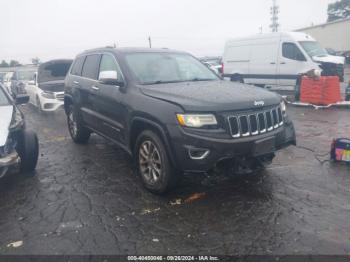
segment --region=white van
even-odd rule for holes
[[[246,38],[236,39],[230,40],[226,42],[223,58],[223,76],[228,77],[233,81],[239,81],[260,86],[273,86],[278,85],[295,86],[298,75],[305,73],[313,69],[320,69],[323,75],[338,75],[343,82],[344,76],[344,57],[333,56],[328,54],[326,50],[314,39],[310,36],[304,33],[294,32],[280,33],[262,34]]]

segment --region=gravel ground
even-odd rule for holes
[[[87,146],[75,145],[68,136],[63,110],[52,114],[39,114],[28,105],[23,110],[27,119],[27,126],[38,133],[41,150],[36,176],[14,175],[0,181],[0,254],[183,254],[235,254],[350,254],[350,166],[327,162],[328,152],[332,137],[349,136],[350,121],[348,109],[315,110],[310,108],[288,108],[297,130],[298,145],[279,152],[273,164],[260,174],[243,177],[230,177],[187,174],[177,190],[163,197],[155,196],[143,189],[139,179],[133,174],[131,161],[126,153],[98,136],[93,136]]]

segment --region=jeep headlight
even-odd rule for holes
[[[54,93],[50,92],[42,92],[41,94],[44,98],[51,99],[55,99],[55,97]]]
[[[287,115],[286,110],[286,105],[284,101],[281,101],[280,106],[282,113],[283,116],[286,116]]]
[[[215,116],[211,114],[177,114],[177,119],[180,125],[185,127],[189,127],[198,128],[205,126],[210,126],[217,125],[217,121]]]

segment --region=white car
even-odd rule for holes
[[[0,73],[1,77],[1,80],[3,85],[10,94],[11,92],[11,80],[13,76],[14,72],[2,72]]]
[[[26,87],[26,91],[30,98],[29,102],[35,106],[41,111],[48,112],[55,111],[63,105],[64,101],[64,80],[67,73],[68,72],[72,62],[72,60],[65,59],[67,60],[52,60],[47,62],[40,65],[36,74],[35,75],[33,80],[27,82]]]
[[[334,56],[330,55],[317,41],[307,34],[298,32],[290,32],[286,33],[282,33],[262,34],[250,37],[238,39],[233,39],[226,42],[223,58],[223,76],[231,79],[231,81],[237,81],[262,86],[295,86],[300,75],[312,70],[322,70],[322,75],[329,76],[339,76],[342,81],[344,77],[344,57]]]

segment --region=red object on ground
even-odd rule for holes
[[[341,101],[341,97],[339,77],[337,76],[326,76],[315,79],[304,76],[301,83],[301,88],[300,101],[304,103],[309,103],[317,105],[327,105]]]

